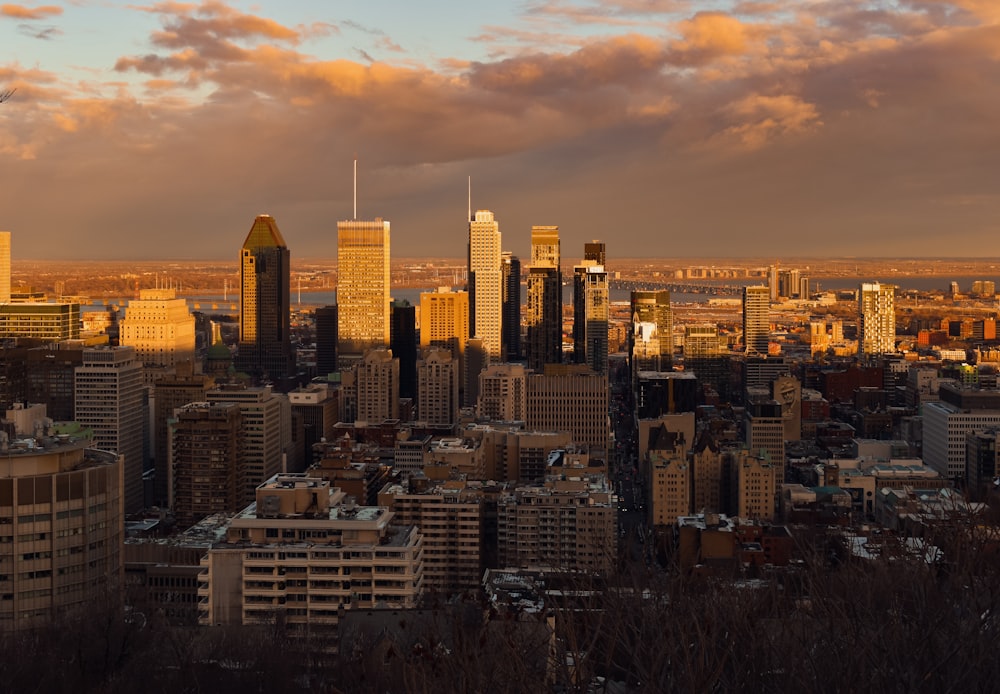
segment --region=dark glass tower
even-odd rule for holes
[[[268,215],[260,215],[255,220],[241,250],[241,287],[240,338],[237,362],[238,370],[248,374],[257,382],[271,382],[281,391],[289,388],[295,372],[290,340],[290,253],[274,219]]]
[[[338,312],[338,305],[328,305],[316,309],[315,316],[315,333],[317,374],[324,377],[333,372],[337,371]]]
[[[521,299],[520,290],[521,266],[519,258],[505,251],[502,255],[503,285],[502,316],[502,341],[504,348],[504,361],[513,362],[521,359]]]
[[[417,394],[417,372],[416,368],[417,356],[416,314],[415,307],[408,300],[394,301],[391,307],[390,340],[390,347],[393,356],[399,360],[399,397],[415,399]]]

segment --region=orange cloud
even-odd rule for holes
[[[750,38],[745,25],[737,19],[726,14],[717,12],[703,12],[695,15],[692,19],[681,22],[678,26],[682,38],[670,43],[671,61],[679,64],[688,65],[705,63],[724,56],[742,55],[747,52]]]
[[[36,7],[32,8],[21,5],[9,4],[4,4],[0,6],[0,16],[23,20],[39,20],[49,17],[61,15],[63,11],[62,7],[49,5]]]
[[[792,134],[810,131],[822,125],[816,105],[805,101],[797,95],[768,96],[756,94],[751,94],[731,104],[725,109],[729,117],[739,122],[725,129],[725,135],[737,138],[746,148],[755,149],[761,147],[774,138],[783,134]]]

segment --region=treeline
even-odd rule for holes
[[[928,543],[949,548],[944,557],[892,551],[870,560],[853,559],[835,537],[818,540],[799,567],[762,578],[638,572],[612,582],[564,581],[543,612],[527,616],[474,603],[426,605],[423,610],[390,612],[380,621],[361,611],[344,618],[337,643],[316,637],[290,639],[281,623],[255,628],[184,628],[167,625],[154,611],[123,610],[110,601],[41,630],[3,637],[0,680],[10,692],[538,692],[542,691],[689,692],[996,691],[1000,675],[996,646],[1000,631],[1000,567],[992,530],[961,530],[961,538],[928,538]]]

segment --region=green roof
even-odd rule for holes
[[[287,247],[278,227],[275,220],[269,215],[258,215],[255,220],[252,227],[243,245],[244,249],[272,248],[274,247],[283,248]]]

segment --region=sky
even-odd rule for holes
[[[432,0],[286,0],[135,3],[74,0],[0,5],[0,89],[17,90],[0,108],[0,229],[11,231],[16,259],[234,259],[257,214],[274,216],[295,259],[336,257],[336,222],[354,215],[353,169],[357,157],[357,217],[390,220],[393,257],[465,256],[469,179],[473,209],[491,209],[500,223],[504,248],[527,257],[531,224],[560,225],[563,258],[580,257],[584,241],[602,239],[613,257],[996,257],[1000,228],[1000,0],[543,0],[475,2]]]

